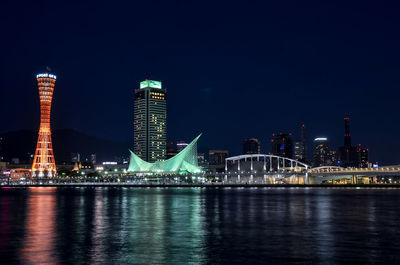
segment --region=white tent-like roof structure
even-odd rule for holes
[[[158,161],[153,163],[147,162],[142,159],[131,151],[130,161],[128,169],[128,172],[141,172],[164,173],[177,173],[181,172],[194,173],[199,173],[203,170],[198,166],[197,149],[197,142],[201,135],[200,133],[188,146],[186,146],[183,150],[173,157],[167,160],[163,161]]]

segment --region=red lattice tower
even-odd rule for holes
[[[56,177],[56,168],[53,150],[52,145],[50,123],[50,117],[52,98],[56,80],[56,76],[48,73],[43,74],[39,74],[36,76],[38,84],[39,93],[40,99],[41,117],[39,133],[37,144],[32,167],[32,177]]]

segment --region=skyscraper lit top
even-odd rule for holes
[[[313,166],[316,167],[325,166],[329,165],[330,159],[329,154],[330,156],[329,144],[328,139],[325,137],[319,137],[314,139],[313,164]]]
[[[166,120],[167,116],[166,103],[166,90],[162,88],[162,83],[159,81],[149,80],[141,81],[139,89],[135,89],[134,110],[134,153],[144,160],[148,162],[162,161],[166,159]]]

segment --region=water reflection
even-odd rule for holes
[[[55,198],[56,188],[30,188],[27,203],[27,214],[25,222],[25,232],[21,254],[22,260],[24,263],[33,264],[43,263],[54,264],[59,263],[55,255],[55,241],[54,241],[56,234],[55,220],[56,196]]]
[[[201,198],[199,189],[187,190],[186,189],[176,190],[172,194],[162,189],[129,191],[130,202],[128,204],[130,216],[126,229],[130,230],[129,253],[129,257],[128,261],[132,264],[176,264],[184,262],[189,264],[193,261],[199,262],[202,258],[202,248],[203,234],[201,214]]]
[[[32,188],[0,191],[0,260],[2,264],[25,263],[127,264],[254,264],[276,263],[283,264],[299,263],[303,264],[318,263],[341,264],[345,262],[367,264],[399,262],[397,254],[400,249],[400,230],[398,226],[398,206],[400,202],[400,190],[340,190],[318,189],[249,189],[151,188],[147,189],[135,188]]]

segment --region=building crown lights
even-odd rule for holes
[[[49,78],[56,79],[56,75],[47,73],[44,73],[36,75],[36,78]]]
[[[143,88],[153,88],[162,89],[162,83],[159,81],[150,80],[147,80],[140,82],[140,86],[141,90]]]

